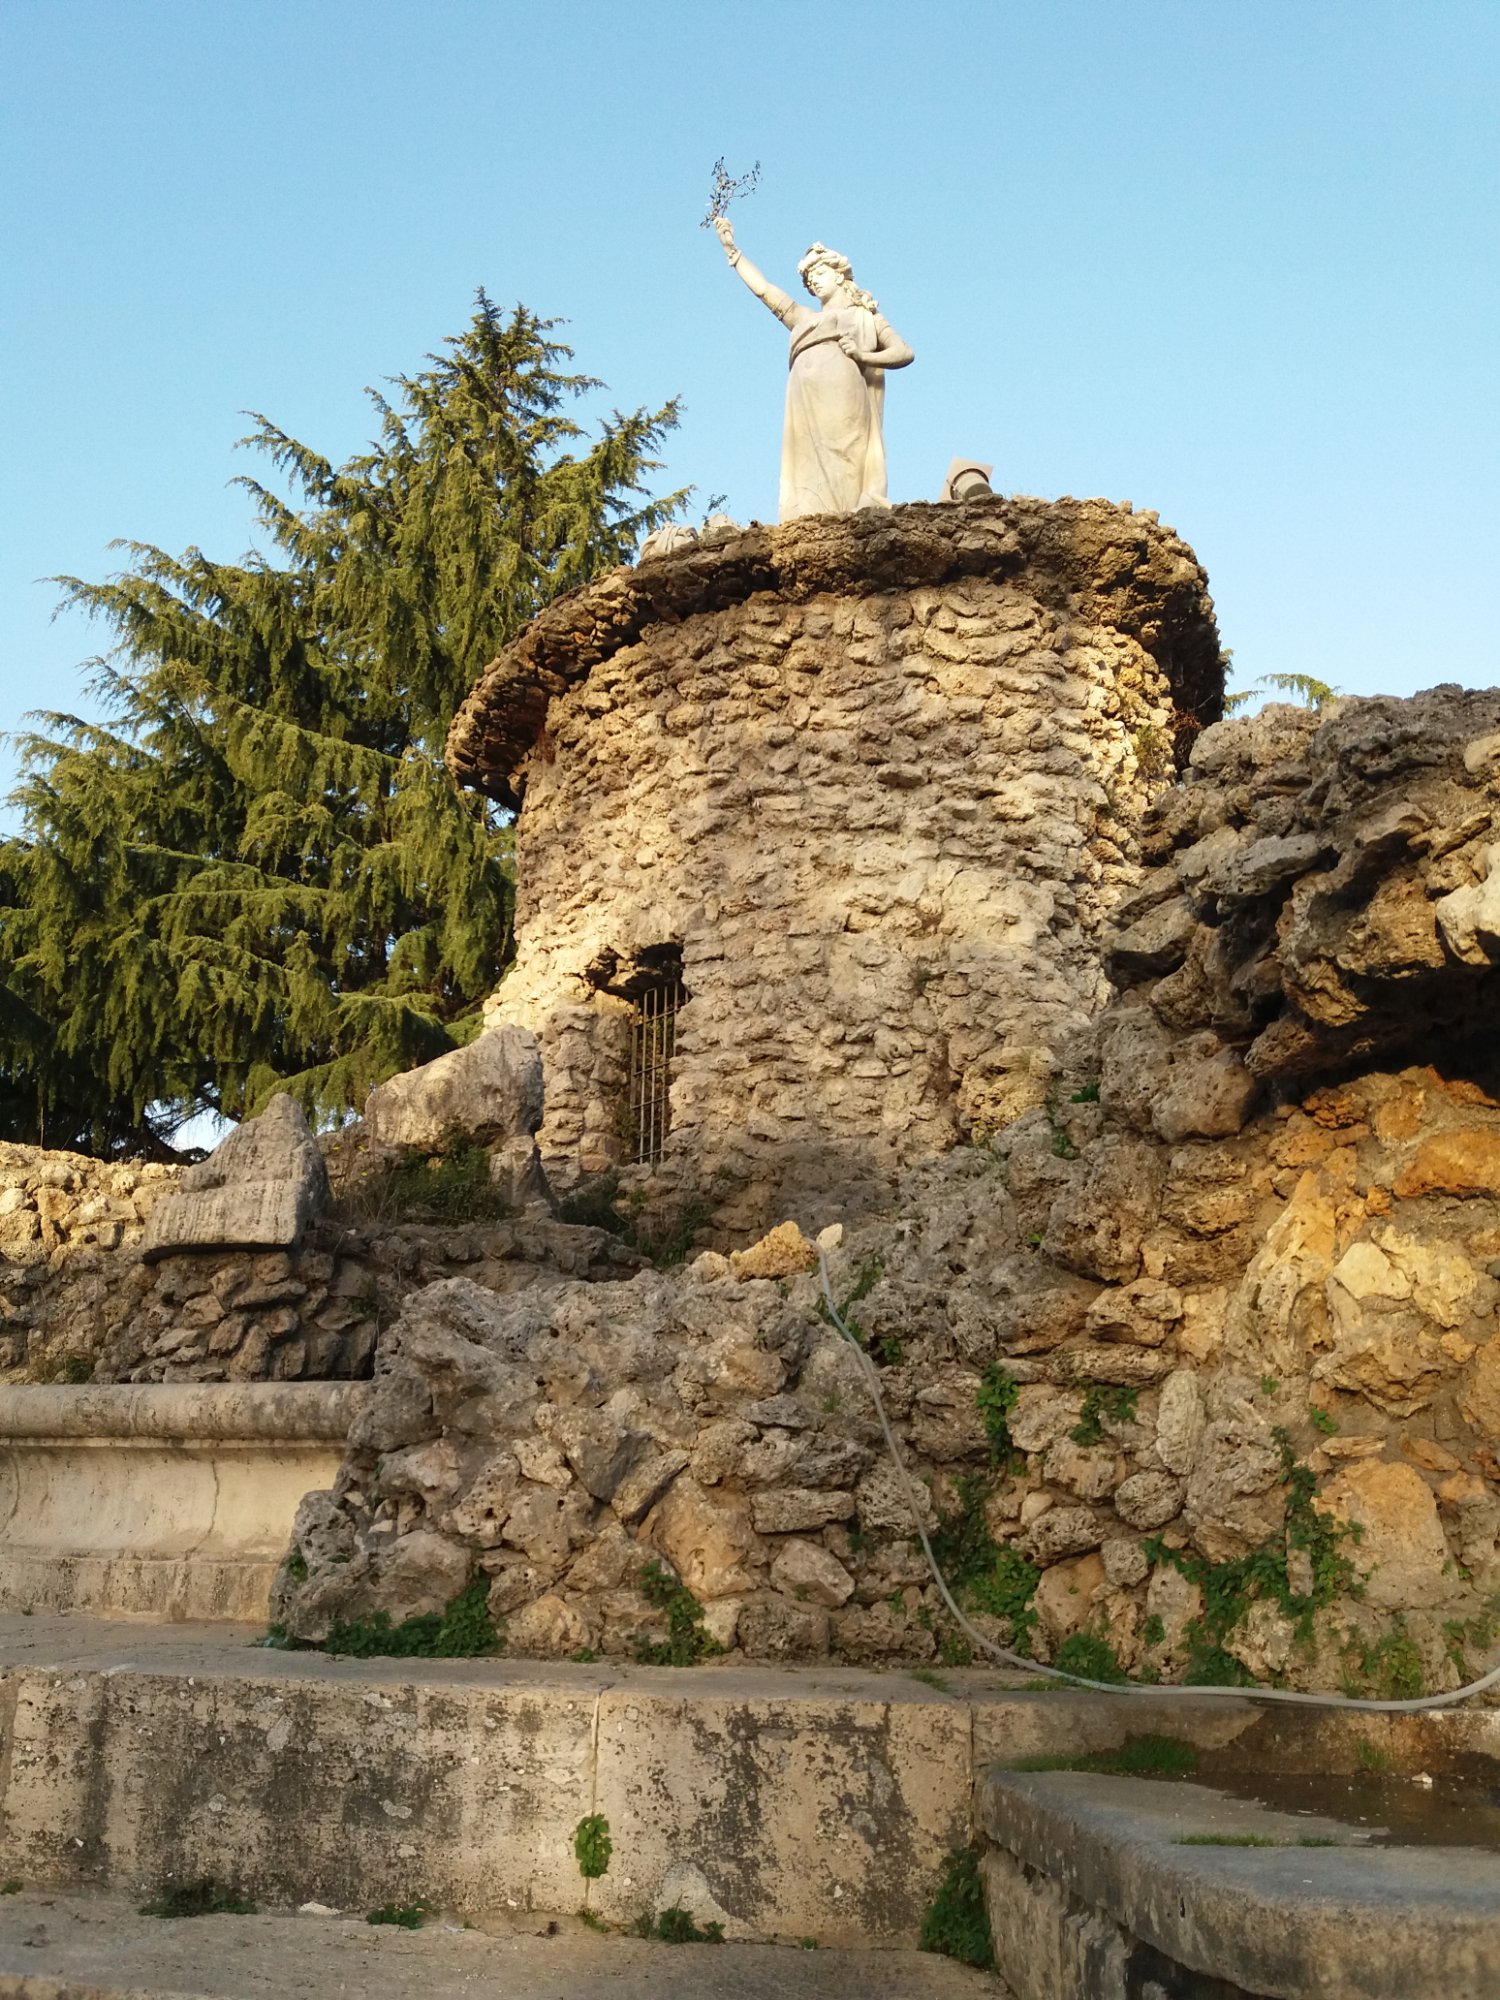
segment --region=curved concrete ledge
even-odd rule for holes
[[[115,1617],[263,1620],[272,1579],[303,1496],[333,1484],[348,1428],[365,1393],[363,1384],[252,1384],[22,1386],[0,1389],[0,1609],[87,1610]]]
[[[1360,1828],[1268,1810],[1200,1785],[1070,1772],[1033,1773],[991,1770],[979,1788],[979,1820],[993,1847],[985,1862],[997,1967],[1019,2000],[1121,2000],[1148,1990],[1265,2000],[1486,2000],[1500,1991],[1500,1906],[1495,1855],[1481,1848],[1364,1846]],[[1225,1845],[1181,1844],[1206,1836]]]

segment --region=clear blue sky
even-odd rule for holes
[[[1440,0],[988,0],[988,4],[515,0],[8,0],[0,33],[3,122],[6,444],[0,566],[0,729],[31,707],[79,702],[78,666],[102,639],[76,615],[51,622],[50,573],[107,574],[116,535],[238,556],[251,535],[232,445],[255,408],[337,458],[370,435],[362,386],[410,368],[465,322],[475,287],[567,319],[579,360],[622,406],[685,398],[667,478],[726,494],[737,518],[773,517],[785,335],[729,275],[701,217],[714,157],[762,165],[761,190],[733,210],[744,247],[784,284],[813,236],[843,249],[918,357],[887,395],[893,497],[934,497],[953,453],[994,460],[1000,490],[1123,497],[1160,510],[1204,559],[1241,674],[1303,670],[1357,693],[1498,682],[1495,602],[1500,593],[1500,5]]]

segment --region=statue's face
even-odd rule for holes
[[[806,275],[806,286],[820,302],[825,303],[839,290],[841,281],[839,276],[829,265],[820,262],[811,266]]]

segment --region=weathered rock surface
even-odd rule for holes
[[[643,1262],[616,1237],[595,1228],[560,1223],[539,1210],[503,1221],[445,1225],[409,1220],[394,1202],[338,1199],[297,1249],[258,1252],[194,1248],[142,1257],[145,1219],[185,1172],[174,1165],[106,1162],[33,1148],[0,1145],[0,1381],[196,1382],[359,1378],[370,1372],[378,1323],[394,1318],[408,1294],[461,1271],[495,1292],[628,1276]]]
[[[1491,997],[1482,896],[1443,924],[1445,898],[1486,883],[1500,784],[1496,696],[1343,705],[1322,719],[1282,709],[1204,733],[1186,783],[1165,796],[1144,832],[1153,864],[1120,935],[1175,899],[1180,917],[1151,927],[1119,961],[1123,989],[1034,1105],[980,1144],[911,1164],[888,1213],[851,1224],[829,1260],[835,1297],[877,1369],[922,1512],[982,1630],[1051,1653],[1077,1632],[1105,1641],[1123,1666],[1177,1678],[1229,1657],[1294,1685],[1382,1684],[1393,1657],[1433,1688],[1452,1687],[1494,1658],[1493,1602],[1500,1593],[1500,1059],[1479,1029]],[[0,1289],[24,1313],[68,1257],[134,1256],[146,1287],[174,1288],[188,1369],[230,1365],[274,1373],[308,1327],[374,1264],[380,1300],[345,1295],[376,1378],[332,1494],[308,1502],[278,1588],[279,1617],[303,1637],[371,1609],[399,1615],[480,1574],[517,1650],[627,1653],[665,1638],[666,1617],[641,1587],[647,1562],[673,1570],[703,1606],[703,1630],[731,1655],[891,1662],[963,1656],[915,1540],[911,1498],[888,1461],[855,1355],[824,1313],[802,1235],[674,1269],[645,1269],[612,1238],[539,1218],[432,1238],[372,1222],[357,1248],[142,1264],[127,1242],[150,1190],[96,1180],[130,1215],[92,1209],[93,1171],[30,1156],[11,1184],[0,1171],[0,1225],[21,1253]],[[132,1369],[177,1365],[144,1342]],[[119,1222],[117,1250],[85,1240]]]
[[[1149,873],[1116,912],[1105,960],[1116,980],[1145,999],[1149,1011],[1117,1015],[1105,1059],[1105,1102],[1166,1140],[1232,1135],[1244,1125],[1258,1084],[1309,1080],[1406,1051],[1428,1058],[1436,1035],[1453,1042],[1486,1028],[1500,1003],[1499,876],[1490,869],[1500,850],[1500,691],[1447,686],[1410,698],[1342,699],[1317,712],[1273,705],[1246,719],[1219,723],[1198,738],[1185,779],[1146,816],[1140,845]]]
[[[520,806],[516,959],[486,1013],[537,1031],[548,1078],[542,1157],[557,1188],[638,1157],[642,1071],[651,1072],[637,1009],[649,991],[674,993],[665,1156],[631,1184],[653,1214],[691,1203],[711,1210],[721,1248],[743,1243],[790,1214],[806,1229],[886,1205],[903,1170],[1043,1099],[1067,1039],[1104,1001],[1097,940],[1114,901],[1136,881],[1133,832],[1146,803],[1168,783],[1178,719],[1218,714],[1221,666],[1205,578],[1190,550],[1152,515],[1103,502],[989,499],[740,530],[607,575],[550,605],[484,674],[454,724],[447,756],[458,775]]]
[[[387,1080],[371,1091],[363,1113],[369,1142],[378,1149],[437,1155],[461,1137],[492,1149],[492,1171],[516,1205],[543,1192],[534,1137],[543,1117],[543,1082],[540,1050],[535,1036],[521,1027],[501,1026],[482,1033],[467,1045]]]
[[[184,1170],[169,1196],[153,1205],[141,1247],[148,1260],[185,1250],[291,1249],[297,1246],[328,1200],[329,1186],[325,1163],[301,1109],[290,1096],[273,1096],[265,1111],[232,1130],[207,1159]]]

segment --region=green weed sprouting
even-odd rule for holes
[[[365,1175],[338,1195],[337,1211],[351,1221],[458,1225],[503,1219],[513,1211],[491,1174],[490,1154],[482,1145],[461,1135],[453,1135],[437,1155],[403,1157],[382,1170]]]
[[[1043,1108],[1052,1136],[1051,1150],[1054,1155],[1064,1160],[1073,1160],[1079,1158],[1079,1149],[1062,1123],[1059,1114],[1059,1085],[1054,1082],[1047,1092]]]
[[[980,1475],[961,1475],[956,1482],[957,1506],[940,1518],[932,1539],[934,1557],[955,1595],[967,1608],[1007,1621],[1012,1644],[1020,1645],[1037,1620],[1032,1604],[1042,1571],[1009,1544],[996,1544],[983,1514],[991,1483]]]
[[[919,1940],[919,1949],[947,1956],[982,1970],[992,1969],[994,1961],[993,1943],[977,1852],[963,1847],[949,1851],[934,1899],[923,1919]]]
[[[1353,1639],[1341,1652],[1344,1691],[1355,1698],[1370,1692],[1382,1699],[1398,1700],[1419,1698],[1425,1691],[1421,1654],[1399,1614],[1395,1616],[1391,1629],[1371,1644]]]
[[[838,1317],[860,1346],[882,1366],[897,1367],[903,1359],[902,1343],[893,1335],[883,1335],[873,1339],[851,1309],[870,1293],[883,1276],[884,1268],[883,1260],[873,1256],[861,1265],[849,1293],[837,1307]],[[827,1325],[835,1323],[821,1292],[816,1305],[818,1315]]]
[[[1114,1749],[1075,1755],[1062,1754],[1042,1755],[1016,1760],[1007,1767],[1019,1771],[1080,1771],[1108,1775],[1128,1775],[1179,1778],[1194,1775],[1198,1766],[1195,1746],[1185,1740],[1154,1734],[1127,1737],[1124,1743]]]
[[[985,1370],[975,1397],[976,1406],[981,1417],[989,1447],[991,1465],[1009,1472],[1025,1471],[1026,1461],[1013,1442],[1008,1421],[1018,1402],[1020,1386],[1000,1362],[992,1362]]]
[[[607,1817],[601,1814],[590,1814],[581,1819],[574,1834],[574,1852],[581,1873],[586,1880],[599,1879],[607,1872],[612,1853],[612,1844]]]
[[[429,1913],[429,1906],[424,1900],[413,1904],[387,1904],[370,1911],[366,1917],[367,1924],[393,1926],[409,1930],[417,1930],[422,1928]]]
[[[1072,1441],[1084,1447],[1102,1443],[1106,1435],[1105,1424],[1123,1425],[1135,1421],[1139,1392],[1133,1388],[1097,1383],[1090,1386],[1085,1394],[1079,1421],[1069,1434]]]
[[[140,1907],[140,1915],[170,1919],[181,1919],[220,1914],[256,1914],[257,1905],[237,1890],[217,1883],[212,1878],[204,1877],[185,1883],[164,1885],[150,1901]]]
[[[1363,1587],[1354,1565],[1340,1545],[1355,1532],[1315,1507],[1316,1479],[1310,1468],[1296,1460],[1287,1432],[1279,1426],[1272,1432],[1281,1454],[1287,1499],[1281,1537],[1234,1561],[1218,1564],[1182,1550],[1169,1548],[1158,1536],[1143,1544],[1148,1561],[1171,1564],[1203,1593],[1203,1611],[1185,1627],[1188,1651],[1185,1685],[1254,1686],[1254,1678],[1223,1644],[1255,1601],[1272,1601],[1293,1623],[1297,1643],[1309,1647],[1314,1643],[1314,1617],[1341,1595],[1361,1596]],[[1297,1592],[1290,1578],[1290,1558],[1295,1551],[1306,1558],[1312,1582],[1309,1591]]]
[[[618,1173],[612,1169],[588,1177],[578,1188],[558,1203],[558,1219],[571,1224],[603,1229],[660,1268],[683,1264],[692,1252],[699,1232],[712,1220],[715,1204],[713,1197],[700,1191],[689,1195],[673,1213],[652,1226],[645,1221],[646,1190],[623,1187]]]
[[[442,1613],[417,1614],[393,1626],[385,1611],[334,1623],[319,1650],[342,1657],[465,1658],[500,1652],[504,1647],[504,1636],[487,1609],[488,1581],[479,1574],[458,1594]]]
[[[638,1663],[688,1667],[721,1652],[722,1648],[705,1628],[703,1608],[672,1571],[654,1557],[639,1571],[639,1587],[650,1604],[667,1615],[668,1637],[664,1642],[653,1642],[643,1637],[636,1641],[635,1654]]]
[[[672,1906],[654,1918],[647,1912],[636,1920],[635,1933],[640,1937],[673,1944],[698,1943],[720,1943],[724,1941],[723,1925],[714,1919],[699,1927],[694,1921],[690,1913],[679,1906]]]
[[[1061,1642],[1051,1663],[1060,1671],[1088,1680],[1107,1683],[1123,1684],[1129,1679],[1119,1662],[1112,1645],[1100,1636],[1077,1631]]]

